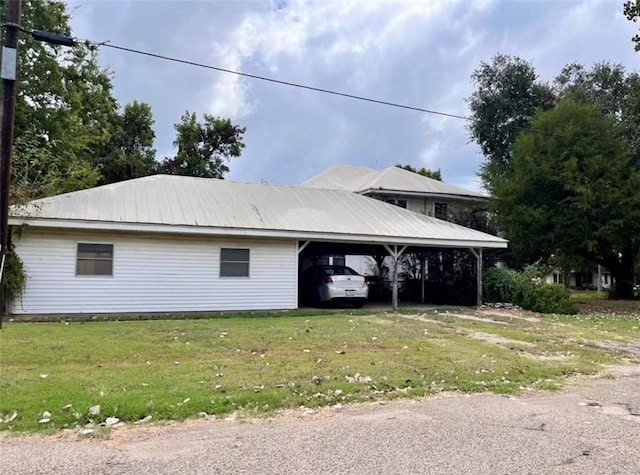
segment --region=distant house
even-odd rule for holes
[[[375,170],[370,168],[340,165],[328,169],[304,181],[301,186],[307,187],[349,191],[384,201],[412,211],[442,219],[447,220],[450,211],[471,205],[485,205],[490,197],[480,193],[433,179],[395,166],[380,170]]]
[[[314,188],[348,191],[380,200],[417,213],[448,221],[456,211],[472,208],[481,209],[486,207],[489,197],[481,193],[443,182],[394,166],[382,170],[344,165],[339,165],[330,168],[304,181],[300,186]],[[365,256],[334,255],[321,258],[323,263],[346,264],[363,274],[372,274],[376,264],[373,259]]]
[[[49,314],[228,311],[237,310],[294,309],[298,307],[298,276],[307,255],[336,253],[369,255],[375,253],[399,256],[406,250],[439,247],[470,249],[479,254],[483,248],[505,248],[508,242],[498,237],[415,213],[353,193],[304,187],[241,183],[212,179],[156,175],[41,199],[11,209],[10,226],[21,226],[21,233],[13,233],[13,247],[23,261],[28,280],[23,295],[12,304],[11,312],[15,314]]]
[[[609,270],[602,267],[599,272],[579,271],[572,270],[567,275],[558,270],[554,270],[547,275],[545,279],[547,283],[566,285],[568,287],[577,289],[598,290],[598,283],[600,283],[600,288],[606,290],[610,289],[613,284],[613,279]]]

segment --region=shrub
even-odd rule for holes
[[[531,272],[518,272],[510,269],[498,268],[491,268],[486,271],[484,282],[484,299],[488,302],[509,302],[528,310],[544,313],[556,313],[573,314],[577,313],[577,309],[568,292],[565,288],[559,285],[543,283],[540,277],[531,275]]]
[[[7,302],[11,302],[21,298],[26,283],[27,277],[24,268],[23,262],[13,249],[9,249],[6,256],[3,279],[4,291],[4,295]]]

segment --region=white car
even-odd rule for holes
[[[325,265],[311,267],[304,271],[300,280],[300,288],[302,301],[311,304],[321,304],[333,302],[338,303],[347,303],[357,308],[361,308],[367,300],[369,288],[365,277],[359,274],[354,270],[345,266]]]

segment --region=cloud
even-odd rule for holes
[[[588,0],[569,2],[525,2],[489,0],[386,1],[378,0],[311,1],[279,0],[230,2],[89,2],[77,11],[73,24],[76,34],[226,68],[409,105],[464,115],[469,114],[465,100],[472,92],[471,73],[482,60],[488,61],[497,52],[516,55],[533,62],[541,77],[550,81],[566,63],[577,61],[589,65],[598,60],[611,60],[637,69],[639,57],[630,42],[634,25],[622,18],[620,2]],[[115,93],[122,104],[134,99],[151,103],[156,121],[157,149],[170,151],[174,135],[173,126],[185,109],[229,117],[247,129],[244,155],[231,163],[229,178],[244,181],[267,181],[275,183],[297,183],[332,165],[342,163],[382,168],[401,162],[442,169],[445,181],[478,189],[477,172],[482,159],[477,146],[470,144],[464,121],[352,100],[104,49],[100,60],[115,71]]]

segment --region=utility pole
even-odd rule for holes
[[[9,191],[11,171],[11,161],[13,145],[13,137],[16,95],[18,34],[21,12],[21,0],[8,0],[5,21],[5,41],[2,51],[1,76],[3,81],[2,121],[0,139],[0,257],[0,284],[4,276],[4,271],[8,242]],[[2,317],[5,311],[4,293],[0,290],[0,329],[2,325]]]

